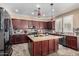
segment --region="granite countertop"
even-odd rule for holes
[[[62,38],[62,36],[58,36],[52,35],[44,36],[46,35],[42,36],[35,37],[32,35],[28,35],[29,38],[34,42],[42,41],[47,40],[57,39]]]
[[[11,35],[22,35],[27,33],[14,33]]]
[[[54,35],[58,34],[56,35],[67,36],[72,36],[79,37],[79,35],[74,34],[64,33],[49,33]]]

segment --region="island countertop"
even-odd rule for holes
[[[29,38],[34,42],[42,41],[46,40],[50,40],[62,38],[62,36],[49,35],[46,36],[46,35],[35,37],[32,35],[28,35]]]

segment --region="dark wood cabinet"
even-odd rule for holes
[[[43,22],[43,29],[47,29],[47,25],[48,23],[47,22]]]
[[[47,29],[51,30],[52,28],[52,22],[50,21],[51,22],[47,22]]]
[[[20,29],[21,27],[21,22],[20,21],[22,20],[12,19],[13,28],[16,29]]]
[[[37,29],[41,28],[40,27],[39,21],[33,21],[33,26],[37,27],[35,28]]]
[[[33,43],[33,47],[34,51],[33,49],[33,55],[38,56],[42,55],[41,54],[41,42],[42,41]]]
[[[26,20],[21,20],[21,21],[20,25],[21,29],[27,29],[28,27],[28,21]]]
[[[55,48],[55,40],[49,40],[49,53],[54,52]]]
[[[44,41],[42,41],[41,45],[42,43],[42,55],[47,55],[48,53],[49,48],[48,44],[48,40]]]
[[[13,35],[11,38],[11,44],[17,44],[24,43],[28,43],[28,39],[27,35],[23,34],[25,35]]]
[[[43,22],[45,21],[38,21],[28,20],[16,19],[13,18],[12,20],[13,28],[16,29],[21,29],[26,30],[24,29],[30,28],[34,26],[37,28],[35,29],[47,29],[51,30],[51,29],[55,30],[55,21],[51,22],[53,21]]]
[[[71,41],[71,47],[75,49],[77,49],[77,40],[73,39]]]
[[[39,28],[42,29],[44,28],[43,22],[39,22]]]
[[[73,36],[66,36],[66,42],[68,47],[75,49],[77,49],[77,37]]]
[[[28,21],[26,20],[24,20],[12,19],[13,28],[16,29],[24,29],[28,28]]]
[[[44,56],[57,51],[58,49],[58,40],[56,39],[47,40],[35,42],[31,41],[31,39],[29,39],[29,43],[28,46],[30,54],[34,56],[42,56],[40,55]]]
[[[33,25],[33,21],[28,21],[28,28],[31,28]]]
[[[52,29],[55,30],[55,21],[53,21],[52,24]]]

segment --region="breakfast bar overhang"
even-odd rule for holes
[[[40,56],[47,55],[51,53],[57,52],[58,50],[59,37],[60,38],[62,37],[59,36],[49,35],[47,36],[37,36],[39,37],[28,36],[29,38],[28,48],[31,55],[34,56]]]

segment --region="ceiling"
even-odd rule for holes
[[[45,14],[45,16],[42,16],[45,17],[46,16],[47,17],[51,16],[51,8],[50,3],[1,3],[0,6],[2,6],[6,8],[9,12],[10,13],[15,14],[22,15],[35,16],[31,14],[33,13],[31,12],[35,12],[36,8],[37,10],[36,5],[39,4],[40,6],[42,15]],[[53,7],[54,9],[54,15],[57,16],[62,14],[73,10],[79,8],[79,3],[54,3]]]
[[[54,5],[55,13],[54,11],[55,16],[57,16],[70,11],[74,10],[79,8],[79,3],[55,3]]]

